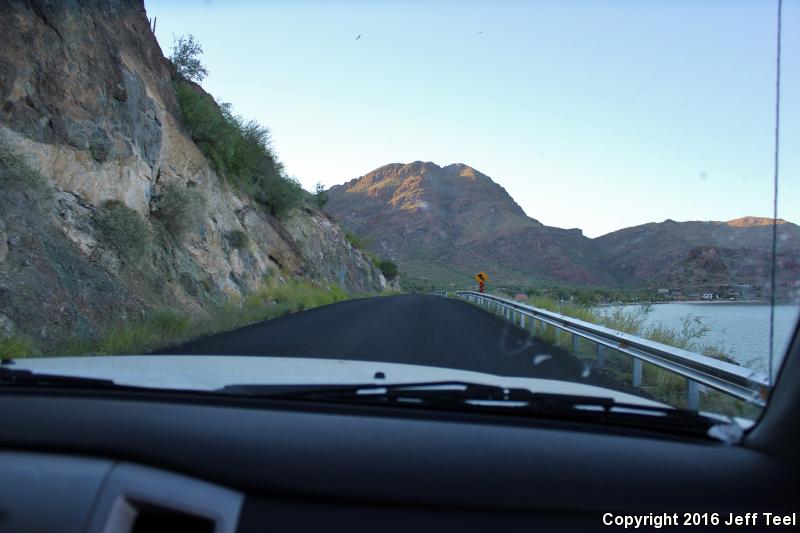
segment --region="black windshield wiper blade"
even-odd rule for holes
[[[393,398],[399,395],[413,395],[460,399],[471,398],[498,399],[511,390],[496,386],[456,381],[442,381],[440,382],[425,382],[382,384],[371,383],[351,384],[301,384],[297,385],[247,384],[228,385],[216,392],[263,397],[306,398],[345,398],[349,397],[370,398],[384,397]]]
[[[316,400],[348,400],[389,403],[400,400],[416,400],[435,403],[466,403],[470,405],[538,409],[580,409],[608,411],[615,409],[626,409],[634,411],[646,411],[660,414],[677,412],[686,413],[690,412],[667,407],[622,403],[608,397],[533,392],[523,388],[506,388],[499,386],[457,381],[427,382],[386,384],[302,385],[230,385],[216,391],[224,393],[258,397]]]
[[[329,402],[365,405],[389,405],[510,415],[534,416],[553,419],[583,421],[706,435],[709,429],[720,422],[696,412],[670,407],[618,402],[610,397],[603,397],[533,392],[527,389],[505,387],[456,381],[393,384],[297,385],[230,385],[215,392],[261,398]]]
[[[98,389],[137,389],[137,387],[130,387],[116,384],[112,380],[74,376],[69,376],[53,374],[41,374],[29,370],[8,368],[4,366],[0,366],[0,387],[5,386],[55,387],[72,387]]]

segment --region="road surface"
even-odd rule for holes
[[[537,377],[575,381],[625,390],[620,384],[596,373],[587,373],[585,364],[564,351],[542,342],[528,332],[474,306],[458,300],[428,295],[401,295],[348,301],[313,309],[203,338],[156,352],[162,354],[231,355],[270,355],[364,360],[455,368],[509,376]]]

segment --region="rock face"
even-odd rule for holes
[[[771,270],[772,219],[748,217],[726,222],[676,222],[670,220],[623,229],[594,239],[583,237],[581,230],[549,227],[527,216],[502,187],[480,172],[460,163],[441,167],[432,163],[390,164],[330,190],[327,210],[349,230],[366,239],[371,250],[395,259],[403,272],[419,279],[464,284],[479,270],[487,271],[495,281],[507,284],[545,282],[557,282],[584,285],[690,287],[732,284],[765,285]],[[778,221],[779,287],[799,278],[800,227],[784,221]]]
[[[0,140],[6,158],[0,200],[0,313],[5,328],[26,329],[22,332],[44,338],[73,333],[91,333],[114,318],[130,316],[152,306],[169,305],[200,313],[212,306],[259,288],[268,275],[303,276],[325,283],[338,283],[351,292],[371,292],[387,287],[379,271],[344,239],[341,231],[325,214],[308,208],[281,222],[269,216],[219,178],[182,127],[167,63],[149,27],[142,1],[52,2],[11,0],[0,3],[0,47]],[[197,188],[207,200],[205,217],[181,239],[159,239],[140,266],[130,266],[98,236],[96,211],[106,200],[120,200],[153,225],[156,199],[168,183]],[[226,238],[234,230],[246,232],[252,245],[235,249]],[[35,177],[20,178],[18,155],[44,178],[38,186]]]

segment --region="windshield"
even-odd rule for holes
[[[109,10],[57,3],[33,9],[19,2],[0,7],[2,31],[0,138],[0,349],[5,369],[108,380],[119,385],[248,394],[246,386],[452,382],[491,385],[501,389],[465,388],[464,396],[504,390],[592,397],[756,420],[767,402],[798,321],[800,294],[800,151],[786,148],[800,144],[800,3],[785,3],[779,25],[778,3],[598,2],[187,2],[151,0]]]

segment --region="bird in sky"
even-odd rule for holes
[[[485,30],[481,30],[476,33],[481,34],[484,32],[484,31]]]
[[[355,40],[359,40],[361,38],[361,34],[357,34],[359,35],[355,38]]]

